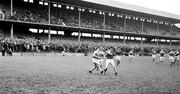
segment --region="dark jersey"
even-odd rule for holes
[[[131,50],[129,53],[129,56],[132,56],[134,54]]]
[[[106,55],[106,58],[109,59],[113,59],[114,55],[111,51],[108,51]]]
[[[164,57],[165,53],[160,53],[160,56],[163,57]]]
[[[176,56],[180,55],[180,54],[177,50],[175,53],[175,57]]]
[[[114,54],[119,55],[123,55],[122,51],[118,51]]]
[[[174,56],[175,55],[174,52],[170,52],[169,55],[170,56]]]
[[[113,56],[115,55],[107,53],[106,58],[109,59],[113,59]]]

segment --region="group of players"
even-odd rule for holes
[[[123,54],[121,50],[120,51],[120,47],[119,49],[118,47],[116,51],[113,47],[107,48],[109,49],[104,49],[103,46],[101,46],[99,47],[94,51],[92,61],[94,65],[92,69],[89,70],[89,73],[91,73],[95,70],[99,70],[102,72],[100,73],[105,75],[105,74],[108,68],[109,64],[111,64],[114,70],[115,74],[116,76],[117,74],[117,68],[115,67],[119,65],[121,61],[121,57]],[[180,53],[177,49],[176,51],[172,50],[168,53],[168,56],[170,61],[170,65],[171,67],[176,64],[178,65],[180,62]],[[157,64],[162,63],[164,63],[165,59],[165,54],[166,54],[164,50],[162,48],[161,50],[158,54],[156,51],[157,50],[152,50],[152,56],[153,62],[157,61]],[[135,55],[133,50],[131,50],[128,54],[128,59],[130,63],[134,61],[134,55]],[[103,61],[105,63],[105,67],[103,70],[102,65]]]
[[[96,69],[96,70],[100,70],[102,75],[103,74],[104,74],[104,76],[107,70],[109,65],[111,64],[114,70],[116,76],[117,74],[117,70],[116,66],[118,66],[119,65],[121,61],[121,57],[123,54],[121,50],[120,51],[120,47],[119,49],[118,47],[116,51],[113,47],[111,47],[106,50],[101,46],[94,51],[92,61],[94,65],[92,69],[89,70],[89,73],[93,73],[91,72]],[[131,50],[128,55],[129,55],[129,62],[132,62],[133,60],[134,55],[133,50]],[[104,70],[102,67],[102,63],[105,62],[105,66]]]
[[[176,64],[179,65],[180,61],[180,53],[178,49],[176,51],[172,49],[168,54],[169,59],[170,61],[170,65],[171,67]],[[156,52],[156,50],[151,51],[154,52],[152,54],[153,62],[157,61],[155,60],[158,59],[157,56],[158,58],[159,56],[159,60],[157,62],[157,64],[162,63],[164,63],[165,59],[165,52],[162,48],[159,54]]]

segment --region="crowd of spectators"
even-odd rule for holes
[[[66,9],[56,8],[52,8],[51,13],[51,24],[61,25],[68,26],[73,26],[78,27],[79,25],[79,15],[78,17],[79,14],[77,10],[76,11],[74,10]]]
[[[168,51],[171,49],[170,46],[164,45],[160,45],[158,46],[146,43],[147,44],[141,45],[140,43],[134,42],[128,42],[125,44],[122,42],[118,40],[112,39],[106,39],[106,42],[104,43],[103,44],[102,39],[98,38],[94,38],[82,37],[80,42],[77,41],[77,37],[72,37],[74,36],[69,37],[65,36],[52,36],[51,42],[46,39],[42,38],[36,38],[32,36],[20,35],[23,37],[19,38],[19,37],[15,35],[16,36],[12,39],[8,36],[3,35],[5,36],[0,36],[0,50],[5,49],[6,51],[10,50],[13,52],[31,52],[46,53],[51,52],[60,53],[64,51],[66,52],[75,53],[92,53],[95,49],[101,45],[106,49],[107,48],[112,47],[117,48],[121,48],[121,49],[124,53],[128,53],[131,49],[134,49],[135,53],[138,54],[142,53],[148,55],[149,55],[154,48],[158,50],[159,52],[162,48]],[[174,46],[173,49],[177,49],[178,47]],[[44,37],[43,35],[42,37]],[[43,39],[45,40],[42,40]]]
[[[45,24],[46,23],[47,25],[48,21],[48,9],[46,8],[40,8],[36,9],[31,7],[22,8],[24,7],[15,7],[13,11],[13,17],[12,15],[11,19],[19,21],[30,22],[34,22],[41,23]]]
[[[102,39],[94,38],[95,39],[87,38],[82,38],[80,43],[76,42],[77,38],[71,37],[65,37],[61,36],[61,38],[57,37],[52,37],[52,38],[51,42],[41,36],[39,37],[41,38],[36,38],[29,35],[27,36],[25,35],[17,36],[16,35],[14,39],[11,39],[8,35],[4,34],[0,34],[1,49],[3,48],[2,47],[7,50],[10,49],[14,52],[60,52],[64,51],[71,52],[92,52],[97,46],[98,45],[103,45],[108,48],[109,47],[116,47],[114,48],[120,47],[126,52],[128,52],[127,48],[128,49],[140,49],[142,48],[140,43],[136,43],[130,42],[126,44],[123,44],[123,42],[119,42],[114,40],[108,40],[107,39],[106,44],[102,44]],[[78,27],[85,28],[102,29],[118,31],[137,33],[141,33],[143,32],[147,34],[152,33],[147,30],[148,29],[142,28],[142,22],[138,20],[128,19],[126,19],[126,24],[124,27],[124,16],[123,18],[114,16],[109,16],[106,12],[105,16],[105,20],[103,13],[86,10],[79,13],[79,10],[76,8],[72,9],[70,8],[68,9],[64,8],[52,7],[51,10],[50,18],[51,24],[67,26],[71,26]],[[10,9],[6,8],[8,7],[1,8],[2,13],[6,16],[3,19],[20,21],[27,22],[39,23],[48,24],[49,20],[49,15],[48,6],[40,5],[32,5],[34,4],[28,5],[29,4],[23,6],[19,5],[14,5],[13,10],[13,14],[11,17],[10,13]],[[180,32],[169,32],[169,28],[168,30],[163,26],[164,27],[160,27],[160,32],[156,33],[159,35],[167,35],[180,36]],[[156,47],[158,46],[152,45],[148,45],[148,44],[143,46],[145,50],[146,48],[151,49]],[[173,27],[173,31],[177,31],[180,29],[174,28]],[[160,48],[169,48],[164,46],[162,47],[157,47]],[[80,19],[79,18],[79,14],[81,14]],[[104,24],[104,20],[105,22],[105,27]]]
[[[131,32],[140,33],[144,32],[144,30],[142,30],[142,22],[140,21],[129,19],[127,19],[126,22],[127,23],[126,30],[127,32]]]
[[[124,31],[124,19],[123,18],[119,18],[112,16],[107,16],[106,19],[106,29],[109,30],[123,31]]]
[[[81,12],[81,27],[88,28],[99,29],[103,29],[104,27],[103,23],[104,19],[103,18],[104,16],[97,13],[99,12],[93,13],[91,13],[87,11],[84,12]]]

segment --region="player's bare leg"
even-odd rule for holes
[[[153,58],[153,62],[155,62],[155,58]]]
[[[109,63],[106,62],[106,65],[104,71],[104,76],[106,72],[108,67]]]
[[[172,67],[173,64],[174,66],[175,61],[173,62],[171,62],[170,66]]]
[[[103,71],[101,63],[100,65],[99,63],[98,68],[101,72],[102,75],[103,73]]]
[[[119,65],[121,61],[119,59],[117,62],[117,67]]]
[[[115,74],[116,75],[117,75],[117,71],[114,61],[110,59],[111,60],[107,60],[106,62],[106,66],[104,70],[104,76],[108,68],[108,66],[110,63],[113,67]]]
[[[111,66],[112,64],[116,77],[117,75],[117,69],[114,63],[115,62],[111,62]]]
[[[96,69],[97,67],[98,69],[98,64],[94,63],[94,67],[91,69],[90,69],[89,73],[93,73],[91,72]]]

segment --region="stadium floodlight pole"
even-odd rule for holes
[[[49,27],[48,34],[48,42],[52,41],[51,40],[51,34],[50,30],[51,32],[51,27]]]
[[[103,34],[103,43],[105,43],[105,31]]]
[[[125,15],[124,22],[124,32],[126,32],[126,17]],[[125,40],[126,35],[124,35],[124,42],[122,43],[126,44],[126,38]]]
[[[172,47],[172,38],[170,41],[170,46],[172,49],[171,45]]]
[[[144,19],[142,19],[142,35],[144,32],[143,33],[144,28]],[[143,37],[141,37],[141,46],[143,46]]]
[[[124,39],[123,42],[125,45],[126,41],[126,37],[125,39],[126,35],[124,35]]]
[[[48,10],[49,14],[48,12],[48,17],[49,19],[48,20],[50,26],[51,23],[51,16],[50,18],[51,14],[51,4],[49,0],[48,4],[49,2]],[[49,26],[48,38],[48,42],[52,41],[51,40],[51,31],[50,33],[51,29]]]
[[[81,8],[79,11],[79,30],[81,26]]]
[[[78,43],[80,43],[81,37],[81,31],[79,29],[78,36]]]
[[[159,32],[159,21],[157,21],[157,36]]]
[[[105,21],[106,23],[106,16],[104,15],[106,15],[104,11],[103,18],[103,27],[104,31],[106,28]],[[105,32],[103,34],[103,42],[105,45]]]
[[[170,33],[172,33],[172,28],[173,30],[172,24],[170,24]]]
[[[13,0],[11,0],[11,17],[13,14]]]
[[[105,26],[106,22],[106,14],[107,13],[103,12],[104,17],[102,18],[104,18],[103,21],[103,27],[104,25],[103,29],[105,30],[106,28],[106,24]]]
[[[11,26],[11,30],[10,33],[11,31],[10,36],[13,40],[14,39],[13,34],[14,36],[13,32],[14,34],[14,26],[12,22]]]
[[[156,44],[158,47],[159,42],[159,38],[157,38]]]
[[[126,32],[126,17],[125,15],[124,22],[124,32]]]
[[[81,27],[81,10],[83,9],[80,9],[79,12],[79,26],[78,39],[78,43],[80,43],[81,37],[81,33],[80,29]]]
[[[10,37],[13,39],[14,38],[13,36],[14,30],[13,32],[14,28],[13,23],[11,25]],[[13,16],[13,0],[11,0],[11,11],[10,15]]]
[[[170,33],[172,33],[172,28],[173,30],[172,24],[170,24]],[[172,45],[172,38],[170,41],[170,48]]]
[[[157,21],[157,34],[155,35],[158,35],[159,29],[159,21]],[[159,44],[159,38],[157,38],[157,47]]]

